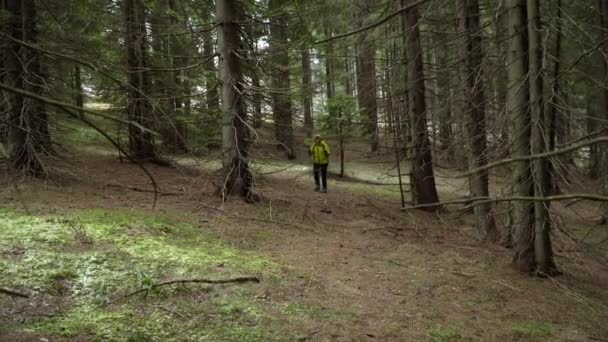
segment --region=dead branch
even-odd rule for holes
[[[362,32],[376,27],[396,16],[403,12],[411,9],[428,1],[429,0],[420,0],[415,2],[397,10],[387,15],[373,23],[355,30],[348,32],[336,35],[332,37],[322,40],[314,42],[315,45],[328,42],[333,40],[342,38]]]
[[[260,278],[252,276],[248,276],[246,277],[241,277],[226,279],[187,279],[181,279],[173,280],[157,283],[149,287],[132,292],[120,298],[121,299],[129,297],[140,293],[147,292],[154,288],[157,288],[163,286],[177,284],[199,283],[210,284],[218,284],[241,283],[245,283],[249,282],[260,283]]]
[[[601,143],[608,143],[608,137],[600,137],[583,142],[570,145],[569,147],[548,152],[524,156],[518,157],[509,158],[490,163],[481,167],[476,168],[470,170],[465,173],[461,174],[455,176],[455,178],[465,178],[477,173],[483,171],[503,165],[521,161],[529,161],[537,159],[541,159],[564,154],[580,149],[584,147]]]
[[[9,289],[0,287],[0,293],[11,296],[16,297],[27,298],[31,297],[30,296],[24,293],[18,292],[14,290]]]
[[[145,189],[133,186],[124,185],[116,184],[109,183],[104,186],[104,188],[123,188],[136,192],[150,193],[154,193],[156,191],[149,189]],[[158,191],[158,195],[161,196],[180,196],[185,195],[182,193],[168,192],[164,192]]]
[[[516,201],[545,202],[559,201],[576,199],[593,201],[608,202],[608,196],[589,194],[581,193],[583,194],[570,194],[558,195],[543,197],[519,196],[505,197],[500,198],[500,197],[493,198],[489,197],[481,197],[467,198],[449,201],[424,204],[401,208],[404,211],[447,205],[454,205],[461,204],[474,205],[486,203],[511,202]]]

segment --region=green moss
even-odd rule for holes
[[[429,337],[430,341],[435,342],[446,342],[461,337],[457,329],[453,327],[437,327],[429,332]]]
[[[548,337],[552,335],[553,327],[550,325],[542,322],[536,321],[519,321],[521,322],[516,322],[511,325],[511,331],[516,335],[521,337],[534,338],[539,338]]]
[[[268,340],[272,335],[261,330],[256,324],[265,314],[253,305],[245,301],[235,291],[212,303],[213,319],[200,323],[197,317],[208,303],[187,306],[188,301],[176,304],[187,314],[191,311],[193,319],[185,323],[150,305],[149,301],[160,301],[174,297],[181,287],[167,286],[148,292],[146,301],[142,302],[142,296],[134,296],[117,304],[108,305],[128,292],[148,288],[162,279],[183,278],[225,278],[246,274],[261,274],[267,279],[277,279],[281,273],[278,266],[268,258],[230,247],[220,239],[181,219],[163,215],[125,211],[85,210],[63,215],[32,216],[0,208],[0,242],[0,253],[17,249],[24,252],[18,258],[0,257],[0,277],[8,287],[26,288],[36,293],[68,296],[73,305],[68,311],[50,319],[37,322],[24,328],[33,333],[69,337],[78,335],[93,336],[98,340],[138,341],[155,340],[199,340],[206,336],[214,340]],[[222,322],[229,317],[233,329],[227,330]],[[189,289],[206,287],[199,285],[190,285]],[[83,238],[90,243],[83,244]]]

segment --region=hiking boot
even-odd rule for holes
[[[320,191],[320,187],[318,186],[317,185],[314,189],[314,191],[319,192]]]
[[[325,188],[324,188],[320,191],[323,193],[327,193],[327,189]]]

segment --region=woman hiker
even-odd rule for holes
[[[312,156],[313,162],[313,166],[315,185],[315,191],[320,191],[323,193],[327,193],[327,170],[329,161],[330,151],[329,145],[324,141],[320,135],[316,135],[314,141],[309,150],[309,154]],[[322,182],[320,185],[320,177]],[[319,186],[322,184],[322,187]]]

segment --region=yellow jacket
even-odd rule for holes
[[[314,165],[315,164],[328,164],[329,160],[329,156],[331,152],[329,146],[325,141],[321,141],[319,144],[315,143],[310,147],[310,151],[309,151],[312,156]]]

